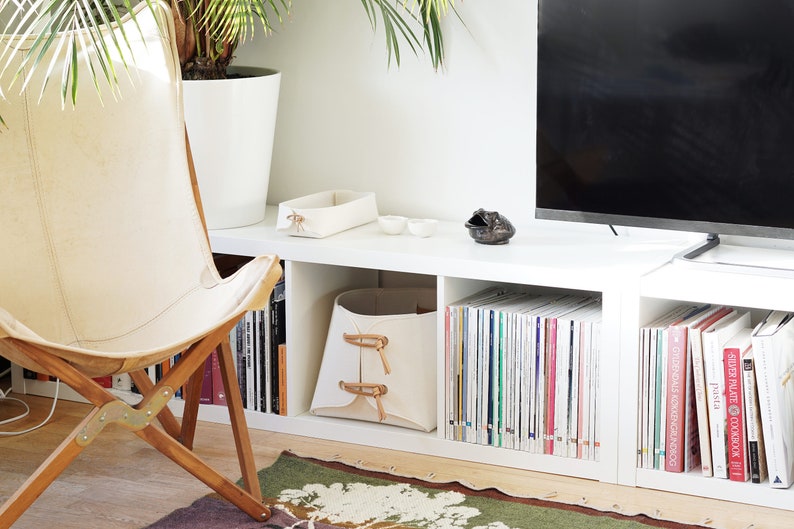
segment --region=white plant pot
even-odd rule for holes
[[[242,76],[226,80],[188,81],[183,82],[185,116],[206,222],[209,229],[230,228],[254,224],[264,219],[269,179],[281,74],[277,71],[259,68],[236,67],[229,71]]]

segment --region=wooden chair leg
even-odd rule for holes
[[[0,529],[8,529],[30,506],[82,451],[84,447],[79,445],[75,441],[78,435],[98,412],[99,408],[95,408],[48,457],[14,494],[0,507]]]
[[[236,447],[237,454],[243,480],[246,490],[261,501],[261,491],[247,423],[238,381],[236,374],[235,359],[228,339],[221,341],[218,353],[220,369],[226,395],[227,406]]]
[[[263,504],[261,499],[243,490],[230,480],[209,466],[190,450],[154,425],[151,425],[134,433],[146,441],[152,446],[175,462],[230,502],[257,521],[266,521],[270,516],[270,510]]]
[[[183,445],[189,449],[193,448],[197,424],[201,393],[204,381],[205,371],[205,367],[203,363],[191,376],[184,388],[184,405],[182,419],[180,439]]]

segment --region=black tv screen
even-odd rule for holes
[[[794,238],[794,0],[539,0],[537,114],[536,218],[661,228],[708,233]]]

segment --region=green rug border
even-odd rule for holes
[[[282,457],[305,461],[329,469],[355,475],[384,484],[394,482],[409,484],[416,487],[437,491],[454,491],[469,497],[481,498],[573,513],[590,517],[607,518],[624,522],[633,522],[645,527],[653,527],[665,529],[691,529],[711,526],[699,525],[653,517],[646,514],[626,514],[611,510],[604,510],[589,506],[550,499],[516,496],[508,494],[494,487],[475,489],[457,481],[443,482],[428,481],[418,478],[377,470],[366,469],[340,460],[328,460],[313,456],[301,455],[290,450],[284,450],[273,463],[274,464]],[[263,495],[270,500],[274,500],[272,491],[267,490],[267,481],[262,479],[262,475],[269,467],[265,467],[258,472]],[[301,481],[311,481],[306,477],[302,477]]]

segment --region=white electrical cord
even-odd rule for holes
[[[55,386],[55,390],[51,409],[47,417],[39,424],[25,430],[9,432],[0,431],[0,437],[5,436],[13,436],[25,434],[35,430],[45,425],[52,417],[54,413],[58,399],[60,383],[60,379],[56,379]],[[12,389],[7,390],[9,391],[4,392],[0,389],[0,400],[20,402],[25,409],[25,411],[19,415],[2,421],[0,421],[0,425],[4,425],[21,419],[29,415],[30,411],[28,404],[21,400],[13,397],[8,396]]]

